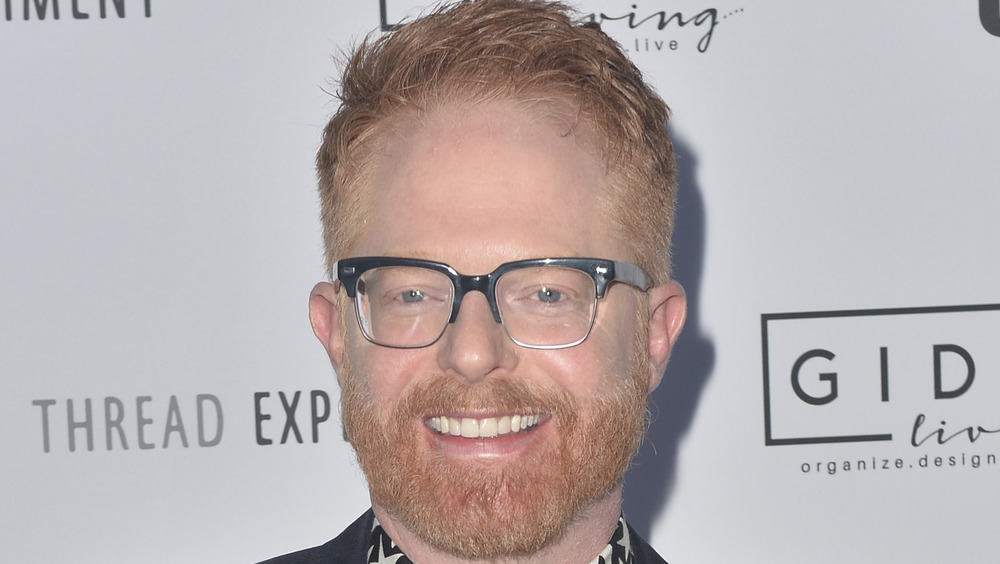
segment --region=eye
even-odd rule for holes
[[[555,303],[559,301],[563,298],[562,292],[548,287],[542,286],[536,293],[536,298],[543,303]]]
[[[386,307],[401,308],[405,308],[412,311],[415,308],[423,309],[435,307],[441,307],[442,304],[449,303],[449,293],[445,290],[415,286],[411,287],[394,288],[385,292],[385,299],[383,303]]]
[[[404,291],[400,294],[400,298],[403,302],[410,303],[415,303],[423,301],[425,297],[423,292],[417,289],[412,289]]]

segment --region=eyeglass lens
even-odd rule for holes
[[[504,328],[512,339],[522,345],[537,347],[557,347],[575,344],[585,338],[593,321],[596,304],[596,286],[590,274],[577,269],[548,265],[514,269],[501,275],[496,284],[496,302]],[[417,347],[429,345],[438,339],[446,328],[450,319],[455,292],[454,284],[448,276],[435,270],[411,266],[390,266],[367,270],[358,280],[356,297],[358,316],[366,336],[378,344],[400,347]]]

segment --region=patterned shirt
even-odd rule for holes
[[[372,564],[413,564],[380,525],[375,518],[370,538],[367,563]],[[620,516],[617,527],[608,543],[600,553],[588,564],[634,564],[634,557],[624,517]]]

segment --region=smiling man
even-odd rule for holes
[[[328,353],[341,385],[344,427],[369,484],[373,508],[329,544],[271,560],[275,563],[415,562],[419,564],[474,562],[616,563],[664,561],[625,524],[621,512],[623,475],[644,434],[647,395],[657,386],[685,317],[685,299],[681,287],[669,277],[669,248],[675,196],[674,157],[665,126],[669,111],[611,39],[561,5],[537,1],[481,0],[447,6],[357,49],[347,64],[339,87],[342,105],[327,127],[318,159],[326,251],[332,282],[317,284],[310,299],[311,326]]]

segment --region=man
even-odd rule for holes
[[[327,259],[334,282],[317,284],[310,298],[310,323],[329,355],[341,386],[344,427],[369,484],[372,509],[327,545],[274,559],[272,563],[414,562],[421,564],[473,562],[563,563],[664,562],[621,518],[622,477],[644,434],[646,397],[657,385],[685,318],[683,289],[669,278],[668,254],[675,196],[674,157],[665,125],[669,112],[612,40],[561,5],[539,1],[479,0],[442,8],[379,39],[363,43],[347,63],[340,87],[342,106],[327,127],[317,158]]]

